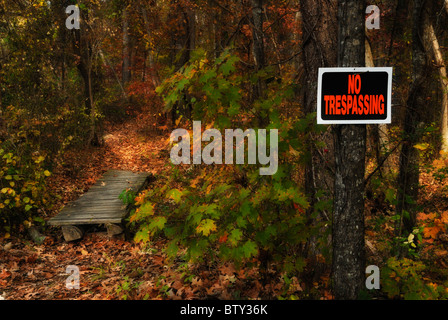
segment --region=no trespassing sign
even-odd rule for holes
[[[372,124],[391,123],[392,70],[390,67],[366,68],[320,68],[318,78],[317,119],[317,124]]]

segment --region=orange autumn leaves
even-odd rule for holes
[[[448,252],[444,247],[443,242],[446,237],[448,230],[448,211],[445,211],[440,214],[432,213],[424,214],[426,213],[418,213],[417,219],[420,223],[423,229],[423,243],[427,245],[423,250],[423,252],[433,252],[437,257],[446,256]]]
[[[421,222],[423,226],[423,234],[426,242],[431,243],[438,238],[439,233],[447,231],[448,221],[448,211],[446,211],[441,213],[438,218],[438,214],[434,213],[425,214],[425,213],[418,213],[417,220]]]

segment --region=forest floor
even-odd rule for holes
[[[42,233],[47,237],[42,245],[38,245],[30,240],[13,237],[0,240],[0,296],[10,300],[33,299],[45,300],[74,299],[86,300],[107,299],[219,299],[257,298],[283,294],[284,281],[275,281],[273,285],[263,286],[257,269],[236,270],[234,266],[228,263],[219,265],[197,267],[181,261],[170,262],[161,249],[162,243],[155,242],[143,246],[123,237],[109,238],[105,232],[99,228],[87,233],[82,240],[68,243],[64,241],[60,227],[47,227]],[[159,130],[153,127],[151,118],[141,113],[121,123],[107,123],[104,128],[104,145],[100,147],[89,147],[68,151],[64,156],[64,162],[57,165],[49,181],[50,192],[57,195],[53,209],[47,213],[48,219],[58,213],[62,206],[75,199],[88,190],[103,173],[111,169],[147,172],[155,175],[168,174],[169,168],[168,132],[164,126]],[[71,264],[80,268],[80,289],[66,289],[66,280],[69,276],[66,270]],[[289,287],[294,291],[302,290],[296,278]]]
[[[230,262],[198,267],[182,261],[169,262],[162,249],[163,240],[153,242],[148,245],[142,245],[121,237],[109,238],[105,232],[99,229],[86,234],[81,241],[66,243],[58,227],[48,227],[42,231],[46,238],[41,246],[27,239],[13,237],[0,240],[0,296],[6,299],[22,300],[71,299],[90,300],[101,299],[208,299],[271,298],[281,296],[302,296],[305,284],[294,277],[288,287],[279,276],[269,283],[263,283],[258,268],[237,270]],[[85,193],[106,170],[115,169],[150,172],[156,175],[169,174],[168,130],[164,127],[155,131],[151,124],[153,120],[141,113],[123,122],[106,124],[104,130],[104,146],[98,147],[78,148],[65,154],[63,163],[57,165],[49,181],[50,192],[57,195],[53,209],[47,214],[49,218],[57,213],[63,205]],[[419,216],[419,220],[439,218],[444,227],[448,222],[448,202],[446,187],[428,174],[422,173],[422,182],[425,186],[422,201],[428,210]],[[424,229],[426,239],[430,241],[433,250],[428,252],[436,259],[440,269],[448,266],[446,246],[442,237],[447,231],[432,224]],[[367,227],[368,252],[369,258],[381,260],[383,253],[377,240],[392,229],[387,222],[378,229]],[[66,289],[67,270],[69,265],[76,265],[80,271],[80,289]],[[329,288],[329,277],[325,276],[311,288],[319,299],[332,299]],[[367,221],[371,221],[378,215],[375,201],[367,201]]]

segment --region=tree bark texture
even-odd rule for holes
[[[424,25],[424,33],[425,47],[427,51],[430,51],[432,56],[434,60],[435,67],[438,73],[438,78],[440,85],[442,98],[441,101],[441,127],[442,143],[441,150],[448,154],[448,78],[447,73],[446,66],[442,52],[433,25],[432,21],[427,21]]]
[[[427,109],[425,98],[425,88],[429,79],[429,71],[427,57],[424,45],[423,33],[426,27],[425,25],[429,22],[425,8],[426,0],[414,0],[412,38],[412,83],[406,105],[402,150],[401,149],[398,183],[396,212],[401,218],[396,229],[397,235],[406,235],[412,232],[415,225],[416,215],[416,204],[418,197],[419,175],[419,155],[418,150],[414,147],[420,140],[422,136],[422,130],[419,128],[422,117],[422,113]]]
[[[318,71],[320,67],[335,67],[337,63],[337,0],[326,1],[318,0],[301,0],[300,7],[303,29],[303,64],[305,71],[305,84],[303,89],[304,99],[303,97],[304,110],[305,114],[315,113],[317,104],[317,87]],[[307,211],[310,225],[317,225],[328,218],[331,214],[323,215],[321,211],[316,217],[314,213],[314,207],[317,202],[330,200],[333,194],[334,180],[334,168],[333,163],[334,151],[332,133],[328,130],[321,134],[310,134],[307,143],[310,158],[305,167],[305,190],[311,206]],[[324,271],[326,265],[318,260],[320,253],[318,240],[325,244],[328,240],[317,237],[310,237],[305,254],[309,260],[306,277],[309,286],[318,280]],[[317,147],[316,142],[324,142],[326,147]],[[322,195],[318,197],[318,191],[324,191]],[[326,230],[321,230],[322,235]]]
[[[130,46],[129,23],[128,10],[125,6],[123,9],[122,17],[123,21],[123,36],[122,67],[122,78],[123,86],[125,86],[131,79],[131,68],[130,70],[131,65],[130,61],[131,57],[130,50]]]
[[[333,229],[333,274],[335,299],[356,300],[364,286],[365,273],[364,208],[364,184],[366,141],[366,125],[336,125],[334,131],[335,155],[335,187]],[[363,67],[365,63],[365,1],[339,0],[338,5],[339,36],[338,41],[338,67]]]

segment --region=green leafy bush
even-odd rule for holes
[[[163,95],[168,111],[181,101],[186,102],[192,107],[192,117],[221,130],[234,127],[257,128],[259,116],[269,118],[267,129],[279,129],[279,164],[277,172],[271,176],[260,176],[257,165],[173,167],[171,176],[160,182],[158,186],[144,192],[135,198],[137,208],[129,219],[138,229],[134,240],[146,242],[157,236],[162,236],[169,240],[165,250],[172,257],[182,253],[187,261],[209,262],[219,259],[232,261],[240,265],[244,263],[256,263],[266,269],[268,265],[280,272],[301,272],[306,263],[302,251],[309,236],[318,232],[319,226],[310,227],[311,215],[305,214],[309,204],[297,181],[298,169],[306,156],[305,136],[323,129],[320,125],[315,127],[313,114],[304,119],[294,118],[283,119],[278,107],[292,94],[291,85],[286,82],[282,86],[275,82],[263,98],[252,102],[248,99],[245,88],[268,76],[269,70],[264,70],[247,78],[237,75],[237,58],[227,50],[215,61],[208,60],[203,52],[196,53],[190,64],[164,82],[157,91]],[[317,204],[315,210],[323,209],[326,203]]]
[[[172,177],[161,187],[152,189],[137,197],[138,208],[131,218],[131,222],[138,222],[142,226],[135,236],[135,241],[148,241],[158,234],[162,234],[170,240],[167,251],[171,257],[176,256],[180,247],[187,247],[186,260],[202,261],[215,258],[215,248],[220,258],[240,263],[259,256],[261,252],[273,262],[282,262],[279,266],[286,271],[301,270],[304,265],[304,260],[293,253],[307,239],[306,218],[302,210],[309,205],[302,193],[290,182],[280,181],[281,174],[273,178],[259,177],[257,171],[248,174],[248,186],[235,183],[233,171],[225,167],[215,170],[202,170],[192,177],[179,181]],[[268,183],[268,179],[275,179],[276,183]],[[172,189],[169,186],[174,184],[180,187]]]
[[[407,258],[399,259],[392,257],[387,262],[386,266],[383,268],[381,277],[382,289],[387,295],[391,299],[420,300],[445,299],[448,297],[448,293],[445,288],[445,285],[439,285],[430,281],[425,275],[426,267],[424,263],[419,261],[415,261]]]
[[[7,147],[7,143],[2,143],[0,146],[0,224],[2,231],[9,233],[15,230],[20,231],[25,227],[29,227],[35,221],[42,222],[43,220],[38,217],[38,213],[42,213],[44,208],[49,204],[49,197],[46,191],[45,179],[52,174],[44,168],[44,163],[45,157],[36,152],[28,155],[24,154],[19,155],[14,151]]]

